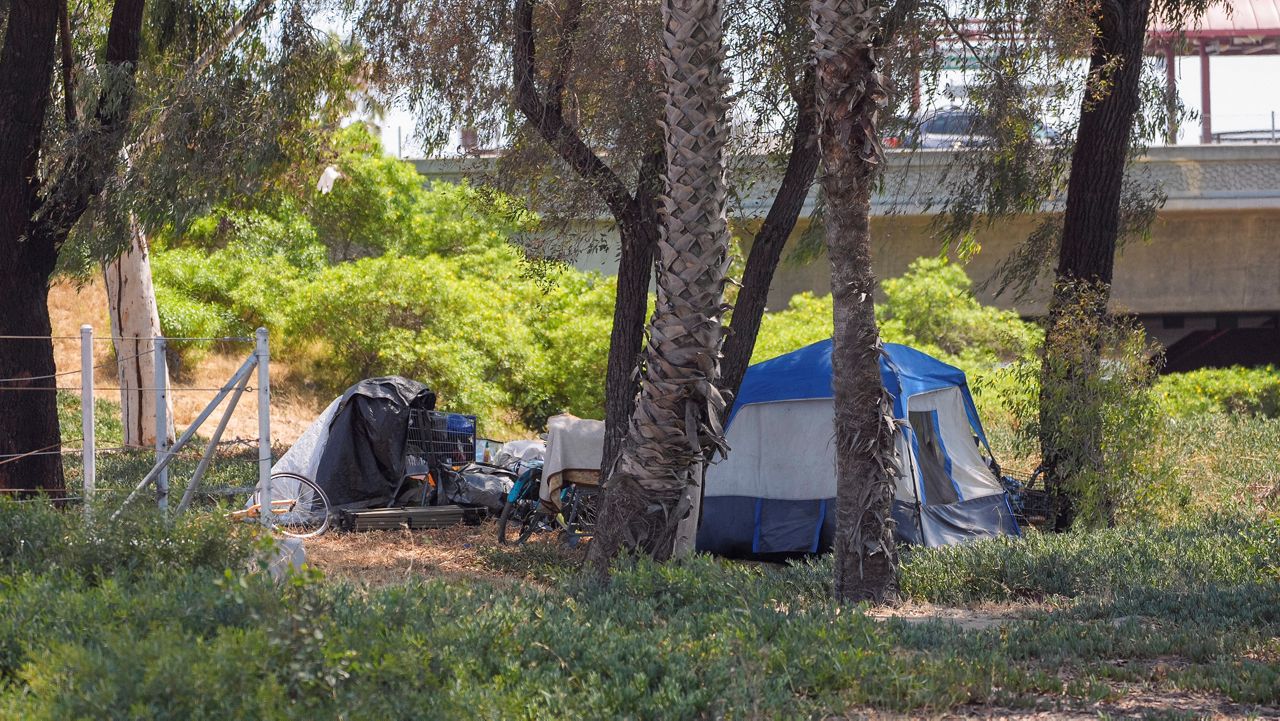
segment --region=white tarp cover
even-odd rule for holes
[[[564,485],[566,474],[575,483],[599,483],[599,471],[602,461],[605,427],[604,421],[584,419],[568,414],[559,414],[548,419],[547,428],[546,454],[540,491],[540,499],[554,504],[558,496],[558,490]]]
[[[334,399],[279,460],[272,467],[271,472],[273,476],[280,473],[294,473],[315,480],[324,448],[328,440],[329,430],[333,417],[337,410],[341,396]],[[297,497],[301,483],[295,480],[287,477],[279,477],[272,480],[272,498],[290,498]]]

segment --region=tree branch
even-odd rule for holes
[[[190,67],[177,86],[175,95],[180,97],[188,93],[200,76],[230,47],[274,6],[275,0],[257,0],[217,41],[203,52]],[[134,144],[134,148],[148,147],[157,140],[161,129],[173,111],[175,104],[170,103],[152,120]]]
[[[115,0],[107,34],[103,85],[97,101],[93,124],[78,134],[48,194],[35,199],[31,214],[31,238],[33,243],[50,251],[55,257],[74,225],[84,213],[93,197],[100,193],[114,169],[123,145],[135,94],[134,74],[139,61],[145,0]]]
[[[67,126],[74,132],[77,122],[77,115],[75,103],[75,87],[73,78],[74,60],[67,0],[61,0],[59,6],[59,28],[61,39],[61,61],[62,81],[64,97],[64,115]]]
[[[602,161],[582,140],[575,130],[566,123],[558,107],[543,101],[536,87],[535,40],[533,24],[534,0],[516,0],[514,13],[515,31],[512,54],[516,106],[543,139],[602,199],[616,220],[624,219],[633,203],[633,198],[617,174]]]
[[[817,148],[817,116],[815,98],[815,73],[813,65],[808,65],[804,74],[797,97],[797,119],[786,169],[781,183],[760,230],[753,239],[742,281],[743,287],[738,296],[730,323],[730,330],[724,346],[724,358],[721,364],[722,388],[735,395],[745,374],[756,342],[772,279],[786,243],[802,211],[819,164]]]
[[[557,45],[556,61],[548,93],[548,104],[558,113],[562,112],[564,91],[573,59],[575,43],[581,22],[582,0],[567,0]]]

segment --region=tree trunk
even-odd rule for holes
[[[725,341],[721,386],[727,392],[730,408],[740,386],[754,350],[773,276],[786,243],[802,211],[819,162],[816,146],[816,118],[810,95],[809,102],[801,101],[790,156],[779,190],[759,231],[753,240],[742,279],[742,287],[735,302],[728,335]],[[812,94],[813,82],[810,76],[803,85]]]
[[[1040,404],[1041,444],[1045,483],[1054,499],[1054,528],[1069,528],[1073,515],[1063,470],[1077,463],[1093,463],[1101,456],[1099,448],[1069,448],[1058,442],[1062,435],[1058,423],[1066,410],[1056,406],[1054,395],[1073,404],[1072,413],[1101,413],[1071,393],[1048,394],[1044,391],[1066,382],[1068,388],[1080,388],[1100,370],[1100,332],[1109,299],[1120,220],[1121,195],[1134,119],[1138,109],[1143,46],[1151,7],[1150,0],[1130,0],[1100,4],[1092,16],[1096,26],[1080,120],[1069,178],[1062,239],[1046,338]],[[1092,339],[1082,353],[1061,346],[1060,340],[1070,330],[1061,326],[1063,318],[1082,318],[1069,309],[1090,308],[1084,320],[1097,328],[1080,330]]]
[[[645,319],[657,232],[657,223],[650,220],[653,210],[632,222],[619,224],[621,248],[605,385],[605,421],[606,433],[602,459],[601,477],[606,479],[620,451],[635,404],[636,392],[635,367],[643,346]],[[646,199],[648,193],[637,193]]]
[[[112,7],[104,55],[103,82],[93,117],[85,120],[45,187],[40,187],[36,171],[51,85],[59,3],[46,0],[15,0],[11,3],[0,65],[0,217],[0,296],[9,304],[0,323],[0,335],[50,335],[47,290],[62,243],[115,168],[126,133],[135,90],[133,76],[139,57],[144,0],[117,0]],[[0,415],[0,452],[61,451],[55,396],[50,391],[52,379],[34,380],[54,373],[51,341],[40,340],[29,342],[0,341],[0,378],[31,378],[23,383],[0,383],[11,387]],[[60,488],[63,484],[60,455],[31,456],[0,466],[0,486]],[[46,400],[16,400],[22,397],[48,396]],[[42,390],[17,391],[21,385]]]
[[[161,330],[151,272],[148,243],[140,227],[133,223],[131,246],[117,259],[103,266],[109,305],[113,342],[116,354],[123,426],[123,441],[125,446],[153,447],[156,439],[155,416],[155,391],[150,389],[154,384],[155,360],[153,338],[161,334]],[[171,403],[167,417],[173,418]]]
[[[641,370],[641,389],[619,459],[606,485],[604,501],[589,559],[594,573],[606,577],[610,561],[622,548],[640,550],[662,561],[671,556],[678,526],[690,512],[700,484],[703,462],[724,446],[720,422],[725,403],[718,389],[725,273],[728,267],[729,231],[726,217],[727,199],[723,153],[726,139],[722,32],[723,22],[719,0],[667,0],[663,6],[664,31],[666,192],[663,198],[662,229],[658,242],[657,301]]]
[[[0,336],[51,336],[47,304],[48,281],[57,256],[29,242],[30,216],[39,189],[36,168],[53,70],[58,4],[47,0],[12,0],[0,60],[0,297],[6,305],[0,316]],[[0,489],[40,488],[60,491],[64,484],[61,455],[35,455],[14,459],[14,454],[61,450],[56,408],[53,350],[51,339],[0,339]]]
[[[834,313],[833,378],[836,452],[837,510],[835,546],[835,593],[837,600],[882,602],[896,594],[896,563],[891,506],[894,495],[894,429],[891,408],[879,374],[880,346],[874,308],[875,279],[872,271],[869,216],[872,186],[882,158],[876,127],[877,113],[886,98],[878,73],[872,43],[878,20],[876,9],[864,0],[811,0],[811,15],[815,36],[822,188],[827,200],[825,238],[831,263]]]

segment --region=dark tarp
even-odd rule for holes
[[[459,474],[448,474],[443,484],[446,500],[450,503],[472,506],[483,506],[494,512],[501,512],[514,481],[509,475],[486,472],[483,468],[474,465],[464,468]]]
[[[316,475],[316,482],[326,493],[334,509],[353,509],[387,505],[405,472],[405,450],[411,409],[434,410],[436,394],[420,383],[399,376],[366,379],[349,388],[341,398],[331,423]]]

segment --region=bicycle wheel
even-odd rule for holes
[[[330,504],[326,494],[315,482],[299,474],[287,472],[272,475],[271,525],[286,536],[301,538],[320,536],[328,529],[332,515]],[[255,489],[250,502],[251,506],[261,507],[261,489]]]
[[[497,539],[499,544],[504,545],[518,543],[525,524],[532,512],[532,504],[524,499],[518,499],[514,501],[506,499],[497,524]]]

